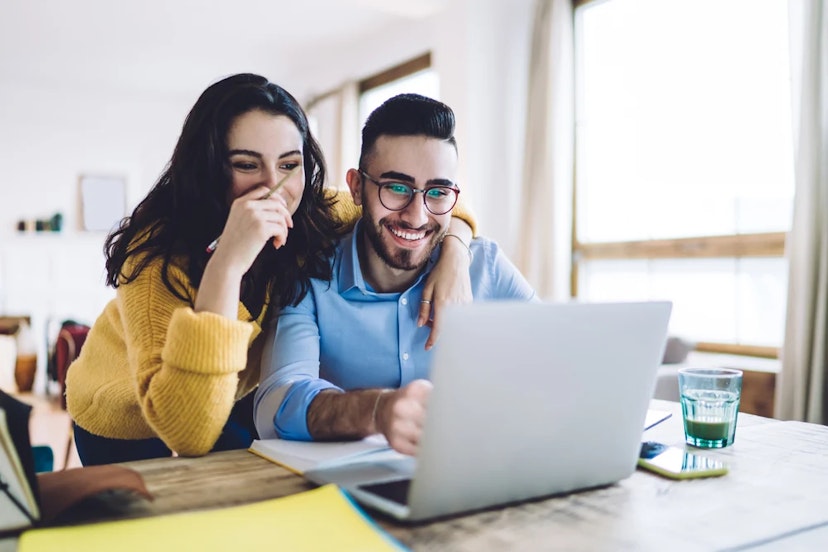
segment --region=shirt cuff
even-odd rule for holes
[[[276,432],[280,438],[289,440],[312,441],[307,424],[307,411],[314,398],[322,391],[328,389],[342,390],[328,381],[318,379],[294,383],[287,392],[284,399],[275,416],[274,421]]]

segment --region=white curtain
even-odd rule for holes
[[[790,0],[792,88],[795,149],[796,186],[793,222],[786,247],[790,266],[786,332],[782,356],[782,367],[777,386],[775,415],[779,418],[800,420],[828,424],[828,17],[823,0]]]
[[[535,10],[530,59],[521,215],[522,229],[515,263],[542,297],[551,300],[566,300],[569,296],[569,277],[571,262],[571,248],[574,118],[573,10],[571,0],[538,0]]]
[[[311,126],[311,130],[321,147],[327,164],[327,187],[345,189],[345,173],[350,168],[357,166],[359,154],[360,132],[358,115],[359,103],[358,85],[354,82],[349,82],[336,89],[309,101],[306,110]]]

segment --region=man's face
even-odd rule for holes
[[[425,206],[422,193],[415,193],[411,202],[403,210],[394,211],[383,206],[379,196],[380,184],[391,182],[405,183],[416,189],[422,190],[430,185],[456,186],[457,154],[454,146],[442,140],[420,136],[381,136],[376,143],[364,169],[376,182],[360,174],[348,180],[356,203],[363,206],[362,227],[375,254],[390,268],[409,271],[422,269],[448,226],[451,216],[451,211],[441,215],[432,214]]]

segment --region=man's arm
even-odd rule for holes
[[[521,300],[533,302],[541,302],[540,298],[526,279],[513,263],[507,257],[497,243],[484,237],[478,237],[473,240],[471,246],[474,257],[471,271],[474,284],[474,292],[476,300]]]
[[[312,440],[306,425],[307,408],[320,391],[339,388],[319,377],[319,330],[316,321],[316,312],[313,294],[309,292],[297,307],[285,307],[268,330],[262,356],[260,383],[254,399],[254,420],[259,437],[264,439],[277,437],[298,440]]]
[[[296,440],[334,440],[356,439],[377,433],[383,433],[393,448],[405,454],[415,454],[425,414],[425,403],[431,389],[430,381],[416,380],[397,390],[367,389],[346,391],[319,377],[319,330],[313,293],[309,293],[297,307],[285,307],[280,314],[275,328],[270,329],[262,356],[261,381],[254,400],[254,419],[260,438],[264,439],[277,437]]]
[[[394,449],[404,454],[415,455],[425,419],[426,403],[433,386],[428,380],[416,380],[397,390],[368,389],[343,392],[328,390],[318,393],[308,409],[307,422],[309,432],[314,440],[349,439],[358,439],[377,433],[382,433]]]
[[[381,397],[383,390],[379,389],[366,389],[344,392],[332,390],[321,391],[311,403],[307,413],[307,419],[308,431],[314,440],[359,439],[378,432],[374,418],[374,406]]]

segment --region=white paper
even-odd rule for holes
[[[390,450],[387,440],[381,435],[373,435],[359,441],[316,442],[296,441],[280,439],[255,440],[251,446],[250,450],[301,475],[309,469],[327,467],[362,459],[369,454]]]

